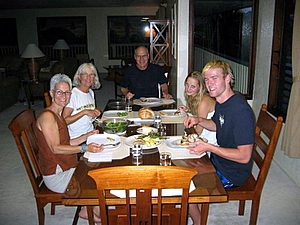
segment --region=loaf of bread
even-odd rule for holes
[[[139,117],[143,119],[153,118],[155,114],[154,115],[154,111],[150,108],[146,107],[144,107],[140,109],[138,115],[139,113]]]

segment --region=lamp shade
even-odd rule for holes
[[[21,58],[38,58],[43,57],[45,56],[43,52],[34,44],[28,44],[28,45],[25,50],[21,56]]]
[[[64,39],[58,39],[54,46],[53,45],[53,49],[70,49],[70,48]]]

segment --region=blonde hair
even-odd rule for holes
[[[191,112],[193,115],[197,115],[197,113],[198,103],[202,100],[203,96],[207,93],[207,90],[205,84],[204,79],[200,71],[192,71],[186,78],[184,84],[186,85],[188,78],[192,78],[198,81],[199,89],[198,94],[197,92],[196,96],[188,96],[185,91],[184,95],[190,114]]]
[[[229,64],[227,62],[219,60],[213,60],[209,62],[208,62],[205,66],[202,71],[202,76],[204,77],[205,74],[208,70],[216,68],[220,68],[221,69],[223,74],[223,78],[224,78],[228,75],[232,76],[231,77],[231,81],[230,82],[231,88],[234,84],[234,78],[233,73],[231,69]]]

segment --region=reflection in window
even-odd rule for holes
[[[145,28],[150,26],[148,20],[154,19],[154,16],[108,16],[108,31],[109,59],[113,59],[132,58],[134,54],[134,49],[141,45],[145,46],[149,46],[149,37],[145,37]]]

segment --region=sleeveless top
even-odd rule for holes
[[[38,161],[41,172],[43,176],[52,175],[56,173],[57,164],[61,167],[63,171],[65,171],[71,168],[76,167],[77,163],[77,153],[71,154],[54,154],[49,147],[47,143],[43,133],[35,124],[34,127],[38,141],[38,145],[39,153]],[[70,138],[65,120],[61,121],[59,117],[51,110],[46,109],[43,111],[48,111],[52,113],[57,122],[60,138],[60,145],[70,145]]]

